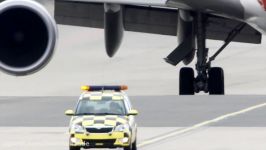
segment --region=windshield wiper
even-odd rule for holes
[[[98,113],[98,115],[121,115],[123,114],[110,113]]]
[[[80,114],[75,114],[76,116],[85,115],[123,115],[123,114],[109,113],[78,113]]]
[[[75,114],[76,116],[85,115],[98,115],[95,113],[78,113],[80,114]]]

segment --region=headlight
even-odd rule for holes
[[[78,124],[74,124],[73,126],[72,124],[71,130],[77,133],[84,133],[85,131],[84,127],[83,126]]]
[[[122,124],[120,125],[119,125],[115,127],[115,131],[120,131],[118,132],[125,131],[129,130],[129,125],[127,124]]]

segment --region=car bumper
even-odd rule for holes
[[[88,148],[109,148],[126,147],[130,145],[131,137],[132,136],[128,133],[124,132],[114,132],[112,133],[98,133],[82,134],[74,133],[76,134],[71,134],[70,139],[70,146],[74,146]]]

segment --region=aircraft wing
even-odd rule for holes
[[[119,4],[134,5],[138,5],[155,6],[166,6],[168,0],[64,0],[62,1],[78,2],[83,2],[100,3],[110,3]]]
[[[141,32],[148,33],[166,35],[177,36],[178,20],[177,18],[178,14],[178,10],[173,8],[165,7],[157,7],[160,6],[166,6],[166,0],[100,0],[55,0],[55,16],[57,23],[61,24],[81,26],[97,28],[104,28],[104,6],[103,2],[114,3],[123,3],[123,22],[124,30],[127,31]],[[207,38],[217,40],[224,40],[232,29],[241,22],[235,20],[209,14],[208,18],[207,29]],[[251,26],[247,25],[242,31],[234,40],[238,42],[253,43],[261,43],[261,34]],[[147,7],[146,5],[158,6],[156,7]]]

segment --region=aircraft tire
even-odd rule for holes
[[[225,91],[224,93],[224,72],[222,68],[218,67],[214,67],[210,69],[209,72],[208,87],[210,96],[211,95],[224,95]]]
[[[179,94],[182,95],[193,95],[195,94],[194,89],[194,70],[192,68],[184,67],[185,68],[181,68],[180,72],[179,81]]]

